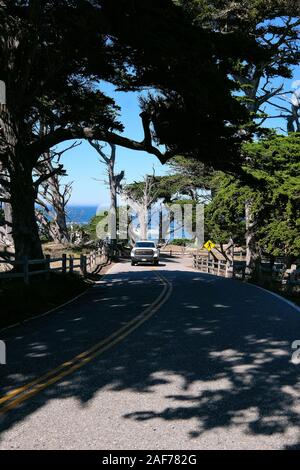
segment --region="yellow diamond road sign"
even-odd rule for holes
[[[209,251],[211,251],[216,245],[210,240],[209,240],[204,244],[204,248],[205,248]]]

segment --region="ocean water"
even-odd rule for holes
[[[97,214],[97,210],[99,211],[102,209],[97,206],[88,206],[78,205],[74,206],[69,205],[71,206],[67,206],[67,220],[70,225],[70,223],[83,224],[87,224],[90,220],[91,218]]]

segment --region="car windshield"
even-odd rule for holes
[[[135,247],[152,248],[156,247],[154,242],[137,242],[135,245]]]

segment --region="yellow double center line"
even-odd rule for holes
[[[137,316],[130,321],[125,325],[106,338],[99,342],[89,349],[81,353],[70,360],[62,364],[36,379],[24,385],[11,391],[0,398],[0,415],[16,407],[23,402],[27,400],[41,391],[54,384],[76,371],[124,339],[157,312],[160,307],[168,300],[172,292],[172,284],[157,271],[156,274],[162,282],[164,287],[162,291],[155,301]]]

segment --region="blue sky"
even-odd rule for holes
[[[81,145],[67,152],[63,156],[62,161],[69,175],[64,178],[64,182],[73,181],[73,190],[70,204],[75,205],[86,205],[107,206],[109,199],[108,189],[103,181],[105,178],[105,166],[99,163],[96,151],[86,142],[82,141]],[[116,171],[125,170],[125,174],[126,182],[131,182],[135,180],[141,180],[145,174],[152,173],[154,167],[156,175],[162,175],[168,172],[168,167],[165,165],[161,165],[157,158],[144,152],[132,151],[118,146],[117,152],[116,167]],[[113,86],[104,82],[100,87],[107,95],[112,96],[121,108],[121,114],[120,119],[125,127],[124,135],[135,140],[140,140],[144,137],[139,116],[138,94],[130,92],[126,93],[122,92],[116,92]],[[293,79],[285,80],[284,86],[287,91],[292,90],[292,83],[296,80],[300,80],[300,67],[294,68]],[[279,119],[274,119],[264,124],[273,127],[285,127],[285,123]],[[275,79],[273,85],[276,86],[280,85],[283,81],[282,79]],[[68,142],[60,147],[68,147],[70,143]],[[269,107],[266,112],[270,111]]]

